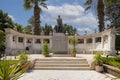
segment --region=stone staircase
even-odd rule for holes
[[[90,68],[86,59],[80,58],[67,58],[69,59],[61,58],[45,58],[43,59],[36,59],[34,66],[34,68],[32,69],[37,70],[90,70]]]

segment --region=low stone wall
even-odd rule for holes
[[[120,77],[120,69],[117,68],[109,65],[104,64],[104,66],[103,64],[105,72],[109,72],[107,73],[114,75],[112,76]]]

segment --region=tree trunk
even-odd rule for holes
[[[98,20],[99,24],[98,26],[99,28],[99,32],[103,31],[105,29],[104,22],[104,5],[103,0],[98,0],[97,13],[98,11],[98,18],[99,22]]]
[[[38,3],[38,1],[36,1],[34,8],[34,20],[35,18],[34,22],[35,20],[34,29],[34,35],[40,35],[40,9]]]

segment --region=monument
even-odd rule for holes
[[[68,53],[68,36],[65,36],[64,32],[63,34],[63,26],[62,17],[61,19],[59,14],[57,21],[57,24],[54,29],[55,29],[55,33],[53,33],[52,44],[52,52],[55,53],[61,54],[60,53],[62,54],[63,53]]]
[[[63,26],[62,17],[61,19],[60,15],[58,15],[57,24],[54,29],[55,29],[56,33],[62,33],[63,31]]]

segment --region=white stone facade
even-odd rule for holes
[[[6,54],[10,54],[14,55],[21,51],[26,50],[26,46],[27,47],[29,48],[28,53],[33,53],[31,54],[39,53],[41,52],[43,43],[44,41],[45,40],[49,42],[49,47],[51,52],[52,50],[51,51],[52,47],[52,37],[53,37],[52,35],[48,36],[40,35],[41,36],[33,35],[32,35],[20,33],[16,31],[9,28],[7,28],[5,29],[6,37]],[[106,30],[102,32],[98,33],[88,34],[76,36],[78,40],[78,44],[76,46],[78,53],[85,53],[83,54],[90,53],[94,53],[96,51],[103,51],[105,55],[106,54],[115,55],[115,33],[114,35],[115,29],[109,29],[107,30]],[[72,49],[72,45],[68,43],[69,51],[71,50]],[[68,36],[68,40],[69,39],[74,36]],[[67,52],[69,53],[71,52],[69,52]]]

